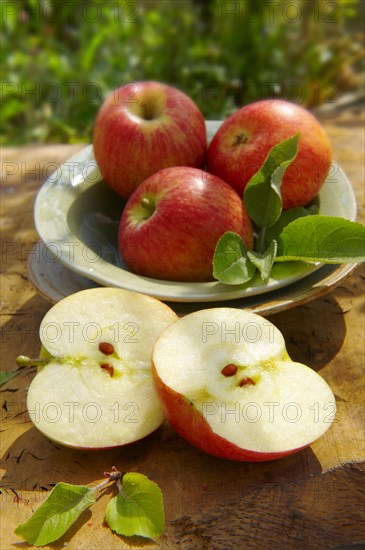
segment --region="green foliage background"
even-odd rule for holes
[[[1,0],[2,42],[1,143],[7,145],[34,142],[90,142],[96,113],[104,97],[111,90],[130,81],[150,79],[166,82],[182,89],[196,101],[206,118],[218,119],[226,116],[242,105],[260,98],[280,96],[310,107],[326,102],[336,102],[342,92],[361,89],[364,51],[362,26],[364,14],[363,0],[263,0],[217,1],[165,0],[151,1],[95,0]]]

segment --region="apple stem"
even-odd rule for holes
[[[154,213],[155,209],[155,204],[147,197],[143,197],[141,200],[141,204],[149,217]]]
[[[49,359],[35,358],[31,358],[27,356],[21,355],[16,358],[16,363],[18,367],[42,366],[46,365],[49,361]]]

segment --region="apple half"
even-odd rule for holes
[[[28,388],[27,405],[30,417],[35,426],[50,439],[67,446],[87,449],[112,447],[126,444],[142,438],[157,429],[164,421],[165,417],[153,385],[151,370],[151,358],[153,345],[162,331],[177,319],[176,314],[167,306],[158,300],[135,292],[112,288],[95,288],[81,291],[63,299],[49,310],[40,324],[40,337],[42,344],[42,355],[48,358],[45,366],[41,367]]]
[[[181,318],[162,333],[155,344],[152,357],[152,370],[157,390],[164,407],[166,417],[175,430],[192,444],[203,451],[221,458],[245,461],[265,461],[279,458],[292,453],[307,446],[326,432],[334,418],[336,408],[334,395],[324,379],[309,367],[291,360],[286,350],[284,338],[279,330],[267,320],[251,312],[230,308],[215,308],[198,311]]]

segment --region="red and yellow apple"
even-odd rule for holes
[[[216,243],[225,232],[230,231],[238,233],[244,240],[248,248],[252,247],[253,234],[251,224],[243,205],[243,201],[229,185],[220,179],[202,170],[188,167],[173,167],[159,171],[139,185],[127,202],[121,217],[119,227],[119,247],[125,263],[135,273],[148,277],[176,281],[205,281],[212,280],[212,260]]]
[[[334,395],[324,379],[312,369],[289,358],[281,332],[269,321],[248,311],[231,308],[214,308],[194,312],[183,317],[165,329],[155,343],[152,356],[152,371],[158,393],[168,420],[175,430],[194,446],[217,457],[242,461],[267,461],[283,457],[307,446],[325,433],[333,421],[336,408]]]
[[[304,206],[317,195],[326,178],[330,168],[332,156],[330,143],[323,128],[316,118],[306,109],[288,101],[276,99],[268,99],[255,102],[244,106],[226,119],[213,138],[208,150],[207,170],[229,183],[241,196],[249,180],[260,168],[272,147],[300,131],[298,155],[286,171],[281,188],[284,209],[297,206]]]
[[[206,159],[207,143],[206,129],[203,117],[196,104],[187,95],[173,87],[153,81],[132,83],[122,86],[108,96],[100,109],[95,122],[93,137],[93,145],[95,158],[105,181],[112,189],[125,198],[129,197],[138,184],[157,171],[170,166],[182,166],[203,167]]]

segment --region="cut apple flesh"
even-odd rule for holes
[[[27,405],[31,419],[37,428],[50,438],[64,445],[80,448],[102,448],[123,445],[144,437],[159,427],[164,420],[164,414],[153,386],[151,371],[151,358],[153,345],[161,332],[178,318],[169,307],[157,300],[141,294],[120,289],[101,288],[82,291],[64,299],[54,306],[45,316],[40,327],[40,336],[43,348],[52,356],[49,363],[39,369],[28,390]]]
[[[284,338],[278,329],[267,320],[255,314],[230,308],[216,308],[196,312],[180,319],[164,331],[155,344],[153,355],[153,371],[160,396],[168,419],[178,432],[200,449],[220,457],[242,460],[268,460],[288,454],[306,446],[321,436],[329,427],[335,414],[335,397],[324,379],[307,366],[291,361],[286,351]]]

